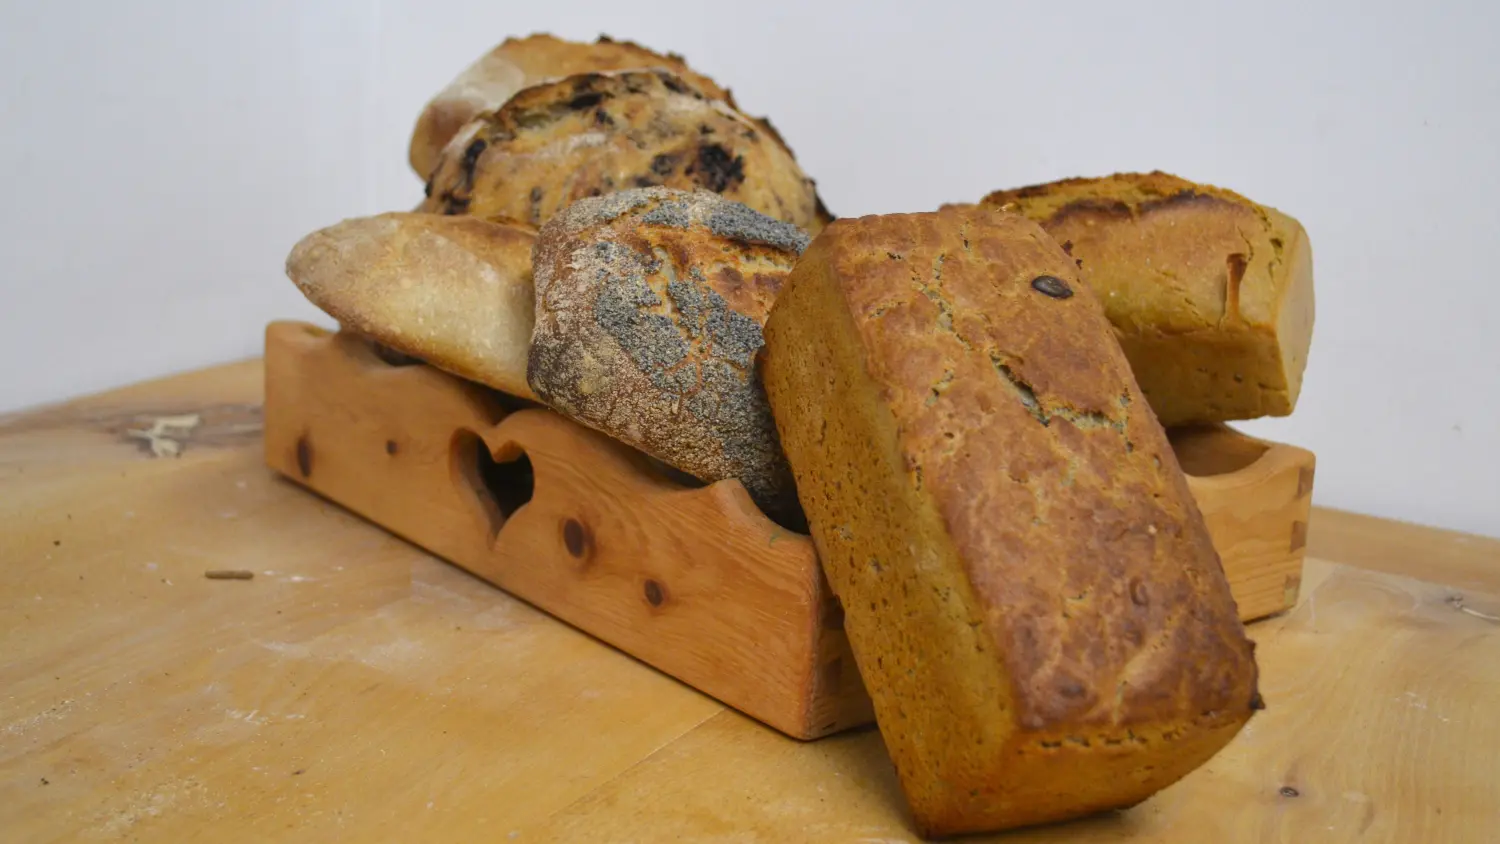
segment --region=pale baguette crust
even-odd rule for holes
[[[526,381],[526,358],[535,313],[530,256],[535,236],[530,228],[473,218],[399,212],[345,221],[309,234],[294,247],[286,262],[286,272],[308,299],[349,329],[368,336],[386,346],[473,381],[531,401],[536,398]]]
[[[1231,739],[1259,704],[1256,667],[1217,555],[1164,434],[1137,387],[1098,302],[1080,282],[1076,266],[1040,228],[1019,216],[972,208],[835,221],[800,259],[767,323],[763,380],[825,571],[843,605],[848,636],[915,819],[928,835],[999,829],[1063,819],[1136,803],[1196,768]],[[1046,275],[1073,295],[1055,299],[1032,285]]]

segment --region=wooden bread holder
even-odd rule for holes
[[[362,338],[294,322],[276,322],[266,329],[265,450],[268,467],[349,510],[791,737],[812,739],[871,722],[874,717],[842,628],[842,612],[820,570],[810,538],[775,525],[758,510],[737,480],[688,487],[625,445],[540,407],[513,409],[517,402],[427,365],[391,366]],[[1293,606],[1300,583],[1315,457],[1303,449],[1257,440],[1220,425],[1168,432],[1220,555],[1242,618],[1248,622]]]

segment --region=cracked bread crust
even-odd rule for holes
[[[1137,803],[1203,763],[1235,734],[1259,705],[1255,663],[1219,560],[1163,431],[1144,401],[1096,298],[1082,285],[1074,262],[1039,227],[1019,216],[974,208],[835,221],[809,246],[769,317],[761,372],[823,567],[844,607],[846,630],[914,816],[924,832],[933,835],[1006,828],[1067,818]]]
[[[575,200],[640,187],[663,186],[675,189],[713,191],[772,217],[815,232],[829,219],[813,185],[775,132],[735,110],[730,104],[704,95],[670,72],[653,69],[577,75],[524,89],[497,110],[481,114],[449,142],[431,178],[421,210],[448,214],[501,215],[540,226]]]
[[[530,256],[536,234],[527,227],[473,218],[401,212],[347,220],[309,234],[291,250],[285,271],[306,297],[345,327],[392,349],[470,380],[531,401],[536,398],[526,381],[526,358],[535,314]]]
[[[660,67],[669,70],[706,96],[733,104],[731,93],[706,76],[693,71],[681,55],[658,53],[630,41],[617,41],[601,35],[595,43],[572,42],[546,34],[535,34],[522,38],[509,38],[474,62],[427,104],[418,120],[409,147],[410,166],[425,180],[432,174],[443,148],[459,130],[481,113],[498,108],[525,87],[581,73]]]
[[[1061,181],[989,194],[981,204],[991,208],[1008,208],[1041,224],[1079,262],[1086,281],[1101,299],[1142,388],[1164,426],[1288,415],[1294,410],[1307,360],[1314,317],[1311,246],[1298,221],[1232,192],[1155,172]]]
[[[536,319],[527,375],[534,392],[556,409],[705,482],[737,477],[760,507],[775,517],[796,511],[795,494],[754,363],[762,344],[762,325],[785,278],[807,241],[805,232],[711,193],[650,188],[622,192],[575,203],[542,228],[535,251]]]

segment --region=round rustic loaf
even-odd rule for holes
[[[759,506],[774,517],[796,514],[795,493],[755,365],[763,341],[761,329],[785,277],[809,240],[804,231],[711,193],[647,187],[575,202],[541,229],[534,252],[536,319],[528,363],[528,379],[535,394],[560,412],[635,447],[703,481],[739,478]]]
[[[580,73],[658,67],[670,70],[690,86],[709,97],[734,103],[729,91],[718,86],[712,79],[692,71],[680,55],[658,53],[629,41],[617,41],[601,35],[595,43],[566,41],[547,34],[535,34],[522,38],[508,38],[468,67],[426,105],[416,124],[409,150],[410,165],[424,180],[431,175],[446,144],[459,130],[482,112],[499,108],[522,88]]]
[[[309,234],[294,247],[286,262],[286,272],[307,298],[347,329],[368,336],[380,344],[460,376],[526,399],[535,399],[526,381],[526,359],[534,311],[530,257],[535,234],[530,228],[473,218],[399,212],[348,220]]]
[[[829,220],[813,185],[774,130],[745,116],[726,102],[701,93],[677,75],[662,69],[581,74],[524,89],[497,110],[482,113],[447,144],[428,184],[422,210],[449,214],[500,215],[540,226],[575,200],[638,187],[661,186],[684,190],[708,190],[815,233]]]

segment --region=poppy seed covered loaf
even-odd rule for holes
[[[737,477],[761,507],[778,516],[795,510],[795,495],[755,367],[765,317],[808,236],[799,229],[713,194],[650,187],[576,202],[541,229],[535,250],[536,324],[528,360],[528,380],[535,393],[556,409],[706,482]]]

